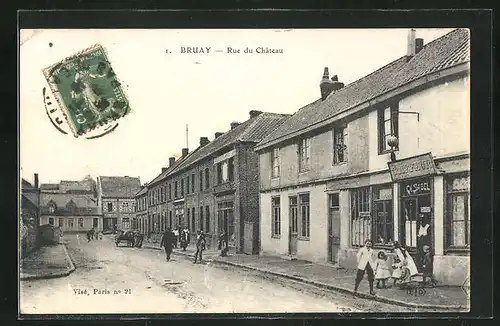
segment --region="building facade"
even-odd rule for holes
[[[291,255],[316,262],[327,262],[347,268],[356,268],[356,252],[366,239],[373,239],[375,249],[390,251],[395,240],[405,246],[414,257],[418,267],[423,239],[434,249],[434,276],[444,284],[461,285],[469,275],[470,221],[469,159],[470,155],[469,114],[469,35],[467,30],[458,29],[424,46],[422,39],[415,39],[412,31],[409,36],[410,51],[407,55],[344,87],[335,77],[330,81],[327,68],[320,86],[322,98],[304,107],[258,145],[256,149],[260,153],[261,254]]]
[[[62,181],[58,184],[40,184],[40,225],[48,225],[60,227],[63,232],[85,232],[93,228],[97,230],[102,230],[103,223],[101,210],[98,204],[98,200],[95,181],[90,176],[81,181]]]
[[[230,130],[224,133],[216,133],[213,141],[209,141],[207,137],[201,137],[199,146],[191,152],[184,148],[178,161],[171,157],[169,167],[162,169],[162,173],[148,184],[147,196],[148,210],[148,232],[162,232],[167,227],[175,228],[186,227],[193,233],[202,229],[207,235],[210,246],[215,246],[221,233],[227,232],[229,240],[229,249],[237,252],[258,253],[259,243],[259,209],[258,156],[254,149],[255,145],[274,129],[281,125],[288,116],[251,110],[249,119],[242,123],[232,123]]]
[[[21,245],[21,254],[23,258],[38,246],[38,236],[40,196],[40,192],[38,174],[34,174],[34,180],[33,184],[24,179],[21,180],[21,211],[20,217]]]
[[[141,188],[140,179],[135,177],[123,176],[99,176],[97,179],[97,186],[98,200],[103,216],[103,230],[125,230],[132,229],[136,215],[136,207],[135,195]]]

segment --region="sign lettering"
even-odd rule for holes
[[[432,175],[436,173],[436,168],[432,157],[430,153],[428,153],[423,155],[417,156],[403,160],[394,162],[389,162],[388,165],[391,175],[392,179],[394,182],[407,179],[424,176]]]
[[[430,192],[430,188],[428,182],[414,182],[416,183],[411,183],[406,185],[404,188],[407,195],[415,195],[419,194],[428,193]]]

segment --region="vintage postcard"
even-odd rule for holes
[[[19,314],[56,314],[308,313],[465,312],[470,310],[470,53],[470,30],[451,26],[447,28],[354,29],[20,29],[19,67],[20,75],[20,183]]]

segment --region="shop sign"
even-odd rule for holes
[[[415,181],[417,182],[412,182],[404,185],[404,190],[406,195],[416,195],[421,194],[430,193],[430,187],[428,181]]]
[[[402,160],[393,162],[389,162],[388,165],[392,180],[395,182],[402,180],[419,177],[433,175],[436,173],[436,167],[433,159],[431,153],[425,154]]]

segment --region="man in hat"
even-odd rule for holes
[[[160,247],[164,247],[164,248],[166,255],[166,260],[170,262],[170,258],[173,248],[174,236],[172,231],[171,231],[170,227],[168,227],[163,235],[161,240]]]

